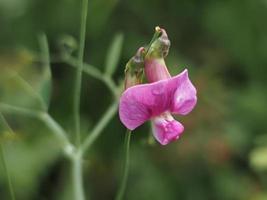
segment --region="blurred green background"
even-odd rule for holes
[[[266,89],[267,67],[267,0],[255,0],[218,1],[210,0],[152,0],[89,0],[85,56],[87,62],[103,71],[108,48],[114,37],[121,32],[124,36],[123,49],[114,78],[118,84],[123,78],[124,65],[140,46],[147,44],[153,35],[154,27],[158,25],[166,29],[172,44],[166,61],[173,76],[188,67],[191,79],[198,89],[198,103],[193,112],[186,116],[177,118],[185,125],[185,132],[180,140],[167,146],[161,146],[151,140],[150,128],[148,123],[139,128],[132,137],[130,174],[126,192],[127,200],[240,200],[267,200],[267,94]],[[62,51],[62,41],[76,44],[71,38],[78,39],[79,33],[81,5],[80,1],[70,0],[0,0],[0,101],[30,108],[38,108],[36,101],[23,86],[23,82],[14,75],[7,73],[8,69],[18,72],[33,87],[38,89],[46,79],[42,65],[38,59],[41,51],[38,42],[38,35],[43,32],[47,35],[49,43],[52,62],[51,66],[53,83],[49,112],[68,132],[72,132],[72,93],[74,73],[74,68],[56,60]],[[69,172],[69,163],[62,155],[53,134],[39,121],[26,117],[6,114],[0,118],[0,134],[1,142],[4,147],[8,166],[18,200],[42,199],[71,200],[71,184]],[[122,171],[124,128],[116,115],[97,141],[87,153],[84,164],[85,191],[92,199],[103,200],[114,199]],[[111,94],[103,84],[90,76],[84,75],[82,91],[82,124],[83,136],[89,133],[112,100]],[[9,199],[6,181],[1,162],[0,167],[0,199]],[[10,137],[10,130],[5,122],[14,130],[15,136]]]

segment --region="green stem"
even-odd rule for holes
[[[4,149],[1,143],[0,144],[0,150],[1,158],[3,163],[4,171],[6,175],[6,180],[7,178],[8,185],[10,196],[11,199],[13,200],[17,199],[15,197],[15,195],[13,187],[11,180],[11,179],[7,165],[5,157],[5,154]]]
[[[15,135],[14,131],[13,130],[9,125],[4,116],[1,112],[1,109],[0,112],[0,116],[1,120],[4,125],[8,130],[10,134]]]
[[[0,111],[3,112],[12,113],[22,115],[39,119],[43,121],[55,135],[62,144],[64,151],[67,155],[71,155],[74,149],[73,145],[70,143],[67,137],[67,135],[65,131],[49,114],[45,112],[32,110],[11,105],[0,103]]]
[[[32,110],[25,108],[23,108],[7,104],[3,103],[0,103],[0,111],[5,112],[18,114],[23,115],[30,117],[37,117],[37,118],[41,116],[42,112],[40,111]]]
[[[101,80],[103,79],[103,75],[100,70],[99,70],[95,67],[89,64],[85,63],[83,63],[83,71],[88,74],[97,79]],[[78,60],[75,58],[71,56],[65,56],[67,57],[63,57],[62,60],[64,62],[71,66],[71,67],[78,68]]]
[[[74,191],[74,197],[72,197],[76,200],[85,200],[85,197],[83,189],[83,181],[82,164],[82,156],[78,151],[73,158],[72,163],[72,169],[73,185]]]
[[[78,150],[80,147],[80,113],[80,102],[81,94],[82,76],[83,66],[84,50],[85,46],[86,26],[87,16],[88,4],[88,0],[82,0],[81,24],[80,31],[80,38],[78,56],[78,65],[75,79],[74,92],[73,113],[74,111],[74,125],[76,137],[76,143]],[[74,199],[77,200],[84,200],[85,198],[84,192],[83,190],[82,169],[82,154],[78,152],[79,153],[76,152],[73,157],[73,179],[74,195]]]
[[[95,67],[89,64],[85,63],[83,63],[83,72],[84,72],[89,75],[103,82],[113,94],[115,97],[117,94],[116,85],[112,79],[108,76],[103,75],[102,72]],[[63,61],[69,65],[75,68],[78,66],[78,60],[70,56],[63,58]]]
[[[103,81],[112,93],[116,99],[118,96],[118,94],[117,87],[113,80],[109,76],[106,75],[103,77]]]
[[[73,107],[74,117],[74,123],[76,138],[76,143],[78,147],[80,144],[80,106],[81,90],[82,78],[83,64],[84,52],[85,44],[86,28],[87,14],[88,4],[88,0],[82,0],[82,7],[81,18],[80,37],[79,47],[78,58],[78,66],[75,79],[74,92],[74,103]]]
[[[39,35],[39,41],[42,54],[41,59],[45,66],[44,77],[47,80],[45,81],[51,80],[51,74],[50,57],[49,48],[47,36],[43,33]],[[45,110],[45,111],[49,111],[48,110],[49,103],[44,101],[44,100],[45,99],[41,98],[44,105],[46,109]]]
[[[43,113],[40,117],[40,118],[55,135],[56,135],[60,142],[62,147],[65,154],[69,156],[72,156],[73,152],[75,149],[75,147],[70,143],[66,133],[64,129],[47,113]]]
[[[129,130],[126,131],[125,140],[125,157],[124,170],[122,180],[120,187],[116,196],[116,200],[122,200],[124,195],[128,178],[129,170],[130,154],[130,147],[131,131]]]
[[[14,76],[18,79],[15,80],[19,81],[20,85],[34,98],[39,102],[42,109],[46,111],[47,110],[47,106],[46,104],[40,95],[37,93],[36,92],[30,84],[18,74],[14,72]]]
[[[117,102],[114,102],[103,115],[103,117],[101,119],[92,131],[90,135],[88,135],[84,142],[81,146],[81,150],[83,154],[93,143],[100,135],[100,134],[104,128],[105,128],[108,123],[113,117],[116,113],[117,112],[118,104]]]

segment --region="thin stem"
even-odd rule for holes
[[[81,151],[84,153],[93,143],[100,135],[100,134],[104,128],[105,128],[108,123],[113,117],[116,113],[118,105],[118,103],[116,102],[114,102],[103,115],[103,116],[92,131],[90,135],[88,135],[84,142],[81,146]]]
[[[74,147],[69,141],[69,140],[65,131],[48,113],[43,113],[40,117],[40,118],[49,128],[55,134],[59,140],[63,148],[64,152],[65,153],[69,156],[71,156],[75,148]]]
[[[0,150],[1,158],[3,163],[4,171],[6,175],[6,180],[7,178],[8,185],[10,196],[11,199],[13,200],[17,199],[15,197],[15,195],[13,187],[11,180],[11,179],[7,165],[5,157],[5,154],[4,149],[1,143],[0,144]]]
[[[9,133],[13,135],[15,135],[14,131],[13,130],[8,123],[4,116],[1,112],[1,109],[0,112],[0,117],[2,121],[2,122],[6,128],[7,128]]]
[[[19,81],[20,85],[26,90],[27,90],[27,92],[31,94],[33,98],[34,98],[39,102],[42,109],[43,110],[47,110],[47,106],[43,99],[42,98],[33,88],[29,83],[18,74],[15,72],[14,71],[14,75],[17,79],[15,80]]]
[[[116,84],[114,82],[109,76],[105,75],[103,78],[103,81],[115,97],[117,97],[118,93]]]
[[[67,155],[71,155],[74,150],[74,148],[72,144],[69,141],[67,137],[67,135],[63,128],[52,118],[49,114],[45,112],[32,110],[15,106],[6,104],[0,103],[0,111],[3,112],[12,113],[26,116],[31,117],[37,118],[43,121],[52,131],[61,143],[63,147],[64,151]]]
[[[39,41],[42,54],[42,55],[41,59],[45,66],[44,77],[47,81],[51,80],[51,74],[50,61],[50,57],[48,41],[47,36],[43,33],[39,35]],[[47,111],[48,109],[49,103],[44,101],[43,97],[42,99],[44,103],[46,108],[45,110]]]
[[[74,157],[72,161],[72,175],[73,181],[74,195],[74,199],[77,200],[85,200],[85,197],[83,189],[83,182],[82,165],[82,157],[80,153],[77,153]]]
[[[121,184],[116,197],[116,200],[122,200],[124,195],[128,178],[129,170],[130,154],[130,143],[131,135],[131,131],[127,129],[125,137],[125,157],[124,170]]]
[[[0,111],[4,112],[13,113],[21,115],[24,115],[30,117],[37,117],[37,118],[41,116],[42,112],[40,111],[32,110],[25,108],[23,108],[7,104],[3,103],[0,103]]]
[[[95,67],[89,64],[85,63],[83,63],[83,72],[84,72],[93,77],[103,82],[113,94],[115,97],[117,94],[116,85],[112,79],[108,76],[103,75],[103,73]],[[63,61],[73,67],[77,67],[78,65],[78,60],[70,56],[63,58]]]
[[[100,70],[99,70],[95,67],[89,64],[85,63],[83,63],[83,71],[88,74],[97,79],[101,80],[103,79],[103,75]],[[75,58],[71,56],[66,56],[62,58],[62,61],[75,68],[79,67],[78,66],[78,60]]]
[[[74,123],[76,138],[76,143],[78,147],[80,144],[80,105],[81,87],[82,81],[83,61],[85,44],[86,27],[87,15],[88,4],[88,0],[82,0],[82,7],[81,18],[80,37],[79,47],[78,58],[78,66],[75,80],[74,93],[74,103],[73,107],[74,117]]]

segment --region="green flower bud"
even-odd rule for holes
[[[125,89],[141,83],[142,79],[143,72],[144,68],[144,57],[145,49],[144,47],[140,47],[134,56],[130,59],[126,65],[125,70]]]

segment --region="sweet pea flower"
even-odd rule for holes
[[[160,31],[161,35],[158,39],[154,41],[145,58],[145,74],[149,83],[136,85],[125,90],[120,98],[119,111],[120,120],[128,129],[133,130],[149,120],[152,120],[152,131],[155,138],[160,144],[165,145],[173,141],[178,139],[184,130],[184,126],[179,122],[173,118],[172,114],[185,115],[189,113],[195,106],[197,101],[196,90],[189,78],[187,69],[172,78],[165,64],[164,58],[168,53],[170,43],[167,35],[164,29],[156,29],[156,31]]]

